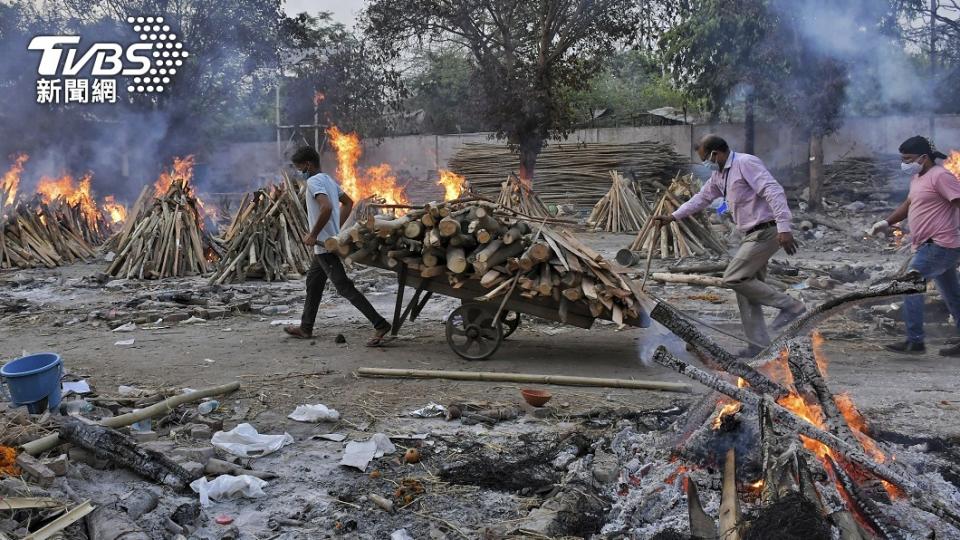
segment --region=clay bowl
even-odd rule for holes
[[[550,393],[544,390],[528,389],[522,389],[521,392],[523,399],[529,404],[534,407],[541,407],[547,403],[552,397]]]

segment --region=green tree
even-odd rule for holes
[[[655,56],[636,50],[625,50],[617,53],[608,59],[603,70],[591,80],[588,88],[573,94],[572,101],[582,121],[591,120],[593,111],[609,109],[617,119],[626,119],[645,113],[649,110],[666,106],[683,106],[685,95],[672,84],[669,76],[665,75]]]
[[[474,81],[474,74],[470,58],[457,49],[448,48],[437,51],[426,51],[415,62],[416,72],[404,82],[410,94],[406,106],[408,110],[422,109],[424,113],[424,131],[431,133],[453,133],[485,131],[490,129],[489,123],[485,122],[479,103],[481,96]]]
[[[302,13],[283,22],[282,37],[284,47],[281,51],[284,70],[292,77],[286,77],[283,83],[283,114],[285,119],[297,124],[313,123],[315,102],[320,121],[332,123],[348,131],[355,131],[368,136],[382,136],[390,130],[390,116],[386,113],[400,109],[404,95],[399,72],[392,68],[376,48],[370,46],[364,36],[354,34],[338,23],[333,23],[328,12],[315,16]]]
[[[436,44],[457,46],[468,52],[472,59],[474,79],[482,92],[482,110],[499,138],[504,138],[520,152],[520,177],[532,181],[538,154],[547,140],[566,136],[576,125],[576,115],[570,100],[571,93],[588,87],[592,78],[603,69],[604,63],[620,47],[635,41],[642,13],[640,4],[633,0],[372,0],[366,11],[366,33],[392,56],[397,57],[410,45]]]

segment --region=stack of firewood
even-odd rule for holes
[[[210,233],[204,229],[202,204],[192,191],[188,177],[175,177],[163,194],[154,194],[154,186],[146,186],[132,209],[122,230],[107,245],[116,252],[108,271],[112,276],[143,279],[153,279],[205,274],[211,271],[215,262],[222,253],[222,249]]]
[[[373,216],[361,220],[324,244],[329,251],[338,252],[348,261],[395,269],[402,265],[426,278],[445,277],[453,287],[463,287],[468,280],[478,280],[481,286],[490,290],[483,299],[516,293],[525,298],[544,297],[555,301],[562,321],[573,304],[580,303],[595,317],[607,317],[619,324],[640,317],[640,296],[633,284],[623,279],[600,255],[567,232],[557,232],[545,225],[546,220],[529,221],[508,208],[486,201],[455,200],[442,203],[431,203],[422,208],[412,210],[401,217]]]
[[[610,190],[595,205],[587,221],[588,227],[608,232],[631,232],[640,230],[648,214],[630,182],[617,171],[609,171],[612,182]]]
[[[722,256],[726,254],[726,247],[713,231],[709,223],[702,215],[671,223],[665,227],[659,227],[653,217],[672,213],[682,205],[682,201],[688,199],[694,192],[691,176],[676,178],[670,185],[664,188],[662,194],[653,209],[645,212],[645,223],[628,250],[641,256],[656,257],[663,259],[705,255],[717,255]],[[618,255],[618,260],[624,264],[627,257]]]
[[[654,193],[652,182],[665,182],[689,166],[689,159],[677,154],[670,144],[646,141],[631,143],[598,143],[564,142],[552,143],[544,147],[538,156],[534,176],[533,186],[544,201],[557,204],[570,204],[587,207],[594,204],[609,189],[609,170],[618,170],[638,183],[645,192]],[[519,156],[506,145],[475,143],[467,143],[450,159],[449,164],[453,171],[470,179],[471,184],[479,193],[492,197],[500,187],[503,177],[518,170]]]
[[[264,188],[244,196],[238,211],[223,236],[225,254],[218,267],[210,278],[210,283],[239,282],[252,277],[267,280],[285,280],[289,272],[304,274],[309,268],[312,250],[301,242],[309,230],[303,196],[304,187],[284,174],[281,184]]]
[[[45,202],[37,201],[33,204],[20,204],[14,207],[7,207],[0,219],[0,268],[27,268],[43,266],[53,268],[63,264],[93,257],[95,253],[93,245],[84,238],[83,232],[87,228],[79,223],[74,223],[76,229],[70,226],[67,217],[61,213],[53,211]]]
[[[498,204],[502,206],[513,210],[532,218],[547,218],[552,217],[550,211],[528,184],[515,175],[511,174],[501,185],[501,190],[498,199]]]
[[[104,215],[90,198],[85,202],[78,202],[71,204],[65,197],[61,196],[46,204],[59,222],[77,236],[81,237],[90,245],[101,245],[109,235],[109,228]],[[32,205],[40,204],[39,200]]]

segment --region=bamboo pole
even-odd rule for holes
[[[435,370],[400,369],[382,368],[360,368],[355,371],[357,375],[367,377],[380,377],[474,381],[491,382],[510,382],[530,384],[550,384],[564,386],[580,386],[687,392],[692,390],[689,384],[658,381],[579,377],[573,376],[504,373],[494,372],[478,372]]]
[[[240,388],[239,381],[208,388],[185,394],[181,394],[174,396],[138,411],[104,419],[99,424],[106,427],[117,428],[128,426],[145,419],[154,417],[171,412],[180,405],[198,401],[203,398],[231,393]],[[61,443],[58,433],[54,433],[22,445],[21,450],[31,455],[36,455],[52,448]]]

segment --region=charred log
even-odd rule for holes
[[[184,489],[191,480],[189,473],[177,464],[158,452],[142,448],[131,438],[113,429],[97,425],[89,425],[77,420],[67,420],[60,429],[60,437],[71,443],[90,451],[97,457],[131,470],[144,477],[160,483],[166,484],[179,490]]]

